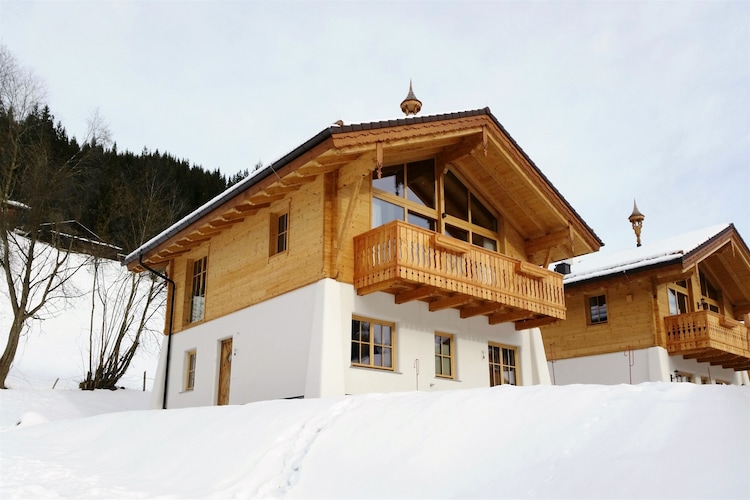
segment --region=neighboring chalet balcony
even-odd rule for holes
[[[750,346],[747,326],[740,322],[710,311],[703,310],[695,312],[665,317],[665,327],[667,339],[667,349],[670,355],[681,355],[687,359],[695,359],[700,362],[708,362],[712,365],[718,365],[738,371],[750,369]]]
[[[430,312],[452,307],[459,310],[462,318],[480,315],[488,316],[490,324],[516,321],[516,329],[530,328],[565,318],[566,313],[562,275],[528,263],[524,262],[400,221],[394,221],[354,237],[354,286],[360,296],[379,291],[394,294],[396,304],[418,299],[429,303]]]

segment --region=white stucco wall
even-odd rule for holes
[[[218,394],[220,341],[233,338],[233,353],[229,404],[290,397],[320,397],[371,392],[409,391],[418,389],[426,391],[482,387],[489,386],[488,341],[517,347],[518,378],[521,385],[549,384],[550,380],[539,329],[516,331],[513,324],[489,325],[485,316],[461,319],[457,310],[429,311],[426,303],[418,301],[397,305],[392,294],[379,293],[358,297],[352,285],[325,279],[316,283],[215,320],[200,324],[174,335],[172,341],[168,407],[175,408],[216,404]],[[396,323],[395,371],[352,367],[350,359],[352,315]],[[434,372],[434,335],[436,331],[454,334],[456,375],[454,379],[437,378]],[[152,407],[161,408],[166,345],[165,337],[152,399]],[[189,391],[184,390],[187,352],[194,349],[196,353],[195,388]],[[419,378],[415,368],[415,360],[419,360]]]
[[[485,387],[489,386],[488,341],[517,347],[520,385],[550,383],[539,329],[528,331],[516,331],[513,324],[490,325],[485,316],[461,319],[457,310],[452,309],[430,312],[425,302],[415,301],[397,305],[392,294],[376,293],[359,297],[349,285],[341,286],[351,288],[351,292],[342,292],[342,297],[351,297],[351,313],[342,318],[349,324],[352,314],[396,323],[396,354],[394,371],[352,367],[348,356],[343,361],[346,377],[346,393],[351,394],[370,392],[409,391],[418,389],[424,391]],[[434,335],[436,331],[454,334],[456,379],[436,378],[434,367]],[[347,355],[350,351],[350,336],[341,338],[341,347]],[[415,360],[419,360],[419,376],[417,377]]]
[[[740,385],[748,383],[747,372],[737,372],[707,363],[700,363],[695,360],[684,359],[680,356],[669,356],[666,350],[660,346],[632,351],[632,357],[626,351],[607,354],[581,357],[548,362],[549,370],[554,384],[561,385],[585,383],[610,385],[631,383],[635,384],[645,382],[670,382],[670,376],[676,370],[693,375],[696,383],[700,383],[701,377],[706,377],[713,383],[718,380]]]
[[[310,348],[320,284],[302,288],[218,319],[200,324],[173,335],[168,395],[168,408],[175,408],[217,404],[220,347],[222,339],[233,338],[233,348],[229,403],[237,404],[261,400],[304,396],[305,392]],[[186,352],[196,349],[195,389],[184,391]],[[156,387],[163,387],[163,375],[166,346],[165,337],[159,367],[160,378],[156,380],[153,401],[153,407],[161,407],[161,395]]]

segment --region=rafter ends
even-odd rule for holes
[[[220,228],[236,224],[243,221],[245,217],[236,215],[230,217],[228,214],[221,217],[222,218],[215,219],[209,223],[212,227]]]
[[[299,190],[303,184],[290,185],[286,185],[280,182],[270,186],[263,191],[269,196],[281,195],[293,192]]]
[[[281,185],[286,186],[300,186],[309,183],[316,181],[314,176],[307,176],[301,175],[296,171],[291,174],[283,178],[280,182]]]

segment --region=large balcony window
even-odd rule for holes
[[[372,227],[374,228],[396,220],[405,221],[416,226],[446,235],[492,251],[498,251],[498,218],[488,206],[481,201],[479,194],[450,169],[439,175],[433,159],[385,167],[381,169],[381,175],[373,174]]]

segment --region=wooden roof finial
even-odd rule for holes
[[[644,218],[645,220],[645,215],[640,212],[634,198],[634,207],[632,212],[628,219],[631,223],[633,229],[635,233],[637,241],[637,247],[641,247],[641,231]]]
[[[422,102],[418,99],[416,97],[413,91],[412,85],[412,81],[410,79],[410,84],[409,91],[406,98],[402,101],[400,106],[402,111],[407,117],[411,114],[416,115],[420,111],[422,106]]]

